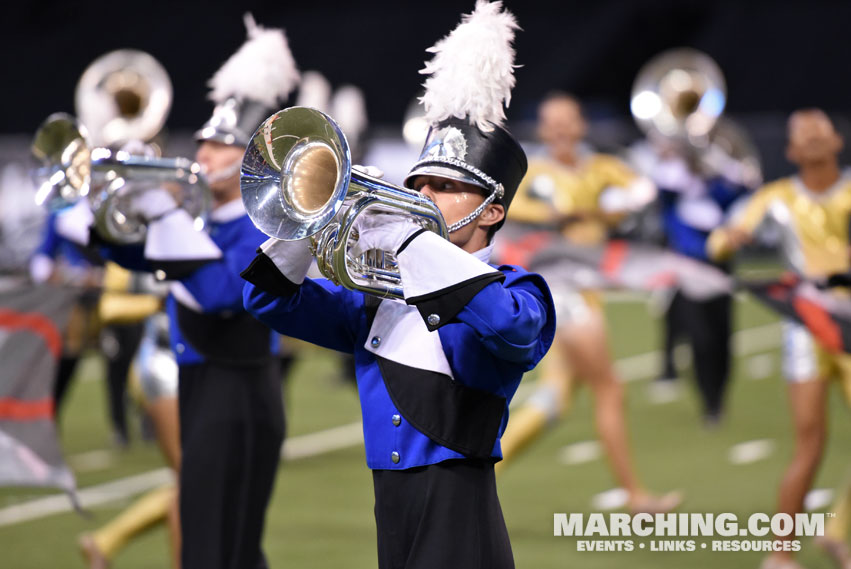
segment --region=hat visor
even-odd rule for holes
[[[423,164],[413,169],[405,178],[404,185],[409,188],[413,187],[414,178],[418,176],[436,176],[471,184],[484,189],[490,192],[490,188],[471,174],[461,169],[457,169],[443,164]]]

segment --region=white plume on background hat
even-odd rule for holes
[[[365,99],[361,90],[353,85],[343,85],[336,90],[331,100],[330,107],[330,113],[344,132],[353,139],[358,139],[364,132],[368,126],[368,122]]]
[[[328,112],[330,104],[332,89],[330,82],[318,71],[309,70],[302,73],[298,96],[296,100],[296,106],[304,106],[314,108],[323,112]]]
[[[268,29],[258,25],[251,14],[247,13],[244,17],[249,39],[221,66],[208,83],[211,88],[209,98],[216,103],[222,103],[230,97],[255,100],[268,107],[273,107],[288,96],[299,83],[300,75],[283,29]]]
[[[462,119],[467,118],[483,132],[489,132],[493,125],[502,125],[505,119],[504,107],[508,107],[515,82],[513,73],[515,52],[512,44],[518,25],[514,16],[509,11],[503,11],[501,1],[491,2],[478,0],[473,13],[463,16],[462,21],[452,32],[427,50],[435,55],[419,73],[430,75],[424,84],[426,91],[420,100],[425,108],[427,121],[433,125],[451,117]]]
[[[212,116],[195,135],[197,141],[214,141],[230,145],[245,146],[260,123],[284,102],[299,83],[300,76],[283,30],[263,28],[257,24],[251,14],[246,14],[244,20],[248,37],[241,47],[228,59],[209,81],[211,91],[208,97],[216,103]]]

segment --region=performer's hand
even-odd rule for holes
[[[376,249],[390,252],[395,254],[404,242],[414,233],[423,228],[410,217],[389,213],[385,213],[361,215],[355,222],[355,227],[358,233],[358,239],[350,252],[355,256],[359,256],[369,250]]]
[[[80,199],[74,206],[59,213],[56,219],[56,229],[58,234],[67,239],[84,247],[89,245],[90,235],[90,230],[94,222],[94,216],[89,199]]]
[[[172,194],[162,188],[156,188],[150,190],[139,192],[131,198],[129,206],[129,214],[138,216],[147,222],[158,219],[179,207]]]
[[[730,247],[737,250],[746,245],[750,244],[753,240],[751,235],[743,230],[735,227],[729,227],[724,230],[726,238]]]
[[[752,236],[744,230],[734,227],[719,227],[712,231],[709,236],[706,243],[706,251],[709,258],[716,261],[722,261],[726,260],[730,257],[739,249],[752,241]]]

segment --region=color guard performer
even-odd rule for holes
[[[305,278],[311,261],[308,241],[268,240],[245,273],[244,303],[251,313],[280,332],[354,355],[363,416],[367,464],[373,470],[379,565],[380,569],[452,567],[501,569],[515,566],[496,490],[493,464],[501,458],[499,438],[508,420],[508,405],[523,375],[539,361],[551,344],[555,324],[553,303],[543,278],[514,266],[489,266],[492,236],[499,227],[526,168],[525,153],[501,123],[514,79],[512,39],[517,25],[513,16],[502,10],[501,3],[478,1],[473,14],[465,16],[460,26],[429,50],[435,54],[423,72],[429,75],[423,102],[432,128],[421,156],[404,183],[431,199],[442,212],[450,231],[448,241],[425,229],[408,216],[389,214],[358,218],[360,232],[354,255],[377,249],[396,254],[405,300],[381,299],[334,285],[329,280]]]
[[[168,465],[179,480],[180,458],[180,443],[178,401],[178,366],[169,344],[169,323],[167,313],[160,311],[152,314],[145,320],[142,340],[133,362],[130,381],[132,391],[152,422],[160,449]],[[177,483],[168,483],[144,494],[114,518],[95,530],[78,536],[78,546],[90,569],[104,569],[132,539],[151,527],[162,522],[167,523],[171,550],[172,568],[180,569],[180,534]],[[135,311],[145,310],[147,302],[143,295],[131,295]],[[126,314],[131,305],[126,302],[121,311]]]
[[[851,221],[851,175],[840,169],[838,158],[844,143],[826,114],[817,108],[796,111],[789,117],[787,158],[799,168],[797,175],[767,184],[755,193],[742,211],[724,226],[714,231],[707,242],[707,251],[712,259],[723,260],[751,240],[764,218],[772,214],[784,229],[783,252],[790,265],[807,279],[826,284],[831,275],[848,273],[851,268],[849,257],[849,225]],[[811,486],[821,461],[826,437],[826,407],[828,380],[837,379],[844,384],[846,395],[851,392],[851,354],[831,353],[816,342],[806,328],[797,323],[785,322],[784,328],[783,372],[786,378],[796,437],[794,455],[780,484],[778,511],[792,515],[803,510],[804,497]],[[800,566],[792,560],[790,552],[775,552],[765,559],[763,569],[793,569]],[[849,291],[843,287],[835,287],[834,293],[847,298]]]
[[[584,289],[576,283],[550,277],[548,282],[552,288],[558,311],[558,327],[554,348],[545,358],[541,377],[533,393],[516,413],[503,438],[504,461],[499,466],[499,470],[568,411],[578,384],[588,383],[594,396],[596,427],[616,479],[628,494],[628,507],[635,511],[666,511],[676,506],[680,499],[676,493],[657,498],[646,491],[637,477],[629,452],[623,389],[617,376],[609,350],[604,316],[599,292]],[[529,171],[521,184],[509,217],[510,226],[520,240],[525,231],[558,230],[572,244],[591,246],[604,242],[612,226],[650,203],[656,194],[652,182],[634,173],[617,158],[603,154],[589,154],[580,147],[588,129],[579,103],[573,96],[554,92],[539,105],[538,134],[547,147],[548,156],[531,162]]]

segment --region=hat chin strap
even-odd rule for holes
[[[497,193],[492,191],[478,207],[472,212],[460,220],[450,225],[447,229],[448,233],[452,233],[467,225],[483,213],[486,207],[494,201]]]
[[[217,183],[226,180],[239,173],[242,162],[242,158],[236,160],[230,165],[222,169],[207,173],[206,176],[208,183]]]

